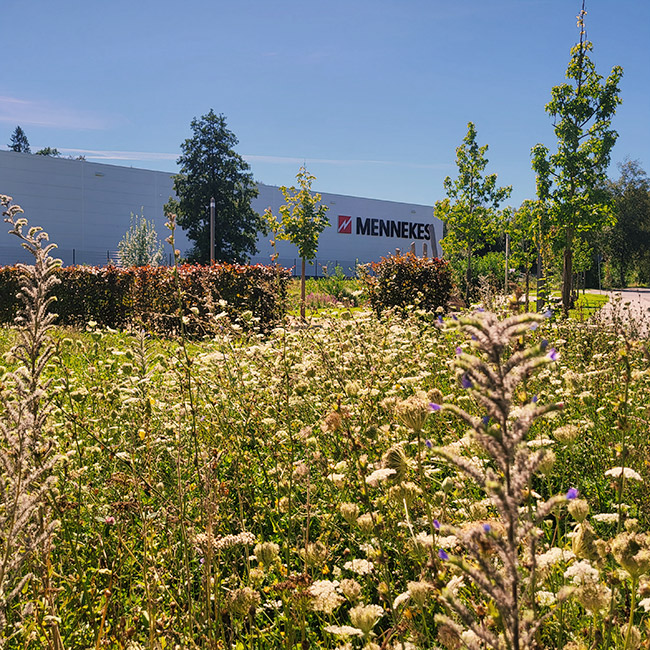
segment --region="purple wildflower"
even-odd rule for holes
[[[472,387],[473,385],[472,381],[467,373],[466,373],[462,376],[461,381],[461,385],[464,389],[468,389]]]
[[[456,347],[456,353],[457,355],[461,355],[462,353],[463,352],[461,347]]]
[[[490,524],[486,523],[484,524],[483,525],[483,529],[486,534],[491,532],[491,528]]]
[[[553,313],[551,309],[548,309],[543,315],[545,318],[550,319],[553,315]]]
[[[532,399],[532,403],[537,403],[538,399],[538,396],[537,395],[533,395]]]
[[[491,418],[489,415],[485,415],[482,419],[482,422],[484,426],[488,426],[489,423]]]
[[[442,315],[438,315],[437,319],[439,323],[443,324],[443,319]]]
[[[440,526],[440,522],[436,519],[433,520],[433,525],[436,530],[440,530],[441,524]]]
[[[535,322],[530,326],[530,330],[534,331],[539,327],[539,323]]]
[[[431,441],[432,440],[427,439],[425,441],[425,446],[429,449],[430,449],[434,446],[433,445]]]
[[[548,353],[548,357],[551,361],[555,361],[559,358],[559,354],[555,348],[551,348]]]
[[[578,497],[578,491],[577,489],[572,487],[567,491],[566,495],[566,499],[568,500],[572,500]]]
[[[449,557],[446,551],[442,549],[439,549],[438,554],[439,558],[444,561],[449,559]]]
[[[477,307],[477,312],[483,313],[485,310],[484,308],[480,307],[478,309]]]
[[[439,404],[431,402],[429,405],[429,408],[433,411],[440,411],[442,407]]]

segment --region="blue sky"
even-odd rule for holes
[[[577,40],[578,0],[187,0],[181,3],[167,0],[1,0],[4,31],[0,70],[0,144],[4,149],[18,123],[25,130],[33,150],[51,145],[67,155],[85,154],[88,160],[175,172],[181,143],[190,136],[190,121],[212,109],[224,114],[257,180],[271,185],[291,184],[302,162],[317,177],[314,190],[430,205],[444,197],[443,177],[456,174],[455,150],[466,134],[468,120],[476,123],[479,144],[489,144],[487,172],[497,172],[500,185],[513,184],[512,206],[535,195],[534,177],[530,165],[530,148],[539,141],[554,147],[551,119],[543,112],[552,86],[563,81],[571,47]],[[593,57],[600,75],[607,76],[614,65],[623,65],[622,100],[613,124],[620,136],[613,153],[611,175],[617,175],[616,163],[630,156],[650,172],[650,4],[644,0],[587,0],[587,37],[595,43]]]

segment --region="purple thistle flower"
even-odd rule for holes
[[[484,524],[483,525],[483,529],[486,534],[491,532],[491,528],[490,524],[486,523]]]
[[[440,411],[442,407],[439,404],[431,402],[429,405],[429,408],[433,411]]]
[[[440,522],[436,519],[433,520],[433,525],[436,530],[440,530],[441,524],[440,526]]]
[[[449,559],[449,557],[447,553],[443,549],[439,549],[438,554],[439,558],[444,561]]]
[[[557,361],[558,357],[559,359],[559,354],[555,348],[551,348],[548,354],[548,358],[552,361]]]
[[[578,491],[577,489],[572,487],[567,491],[566,495],[566,499],[568,500],[572,500],[577,498],[578,496]]]
[[[474,385],[466,372],[462,377],[461,380],[461,385],[464,389],[468,389],[472,387]]]

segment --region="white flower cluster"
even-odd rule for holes
[[[353,572],[359,575],[368,575],[373,571],[374,565],[372,562],[364,559],[355,559],[345,563],[344,566],[345,569]]]
[[[339,581],[320,580],[314,582],[309,588],[309,592],[314,598],[312,605],[313,610],[328,614],[332,614],[337,607],[345,601],[344,597],[338,593]]]

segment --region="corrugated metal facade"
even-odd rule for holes
[[[66,263],[102,265],[114,256],[119,242],[130,226],[130,214],[143,212],[146,218],[154,221],[161,240],[167,236],[163,207],[174,191],[171,173],[74,160],[0,151],[0,193],[10,195],[24,210],[31,225],[41,226],[58,246],[57,255]],[[428,228],[435,228],[435,242],[442,234],[442,223],[432,217],[432,207],[323,193],[323,201],[329,208],[330,227],[321,235],[317,263],[310,267],[310,274],[322,272],[321,266],[341,265],[346,271],[357,263],[376,260],[398,248],[406,251],[415,239],[417,253],[422,254],[422,244],[427,240],[429,255],[432,248]],[[277,187],[260,184],[258,197],[252,205],[260,213],[270,206],[276,215],[284,199]],[[9,264],[25,259],[16,239],[3,228],[0,232],[0,264]],[[286,241],[278,243],[279,263],[292,267],[297,261],[297,249]],[[258,253],[252,258],[253,262],[268,263],[273,250],[267,237],[261,235],[258,242]],[[192,245],[181,231],[177,231],[177,248],[184,252]],[[167,260],[171,250],[167,245]]]

